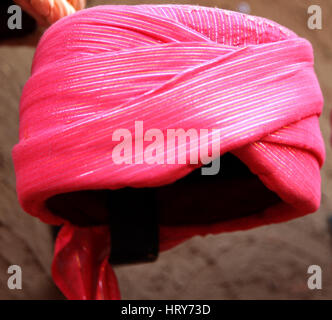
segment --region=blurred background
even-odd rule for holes
[[[236,0],[158,1],[108,1],[94,0],[88,2],[88,6],[104,4],[175,3],[200,5],[221,8],[269,18],[291,29],[312,43],[315,55],[315,67],[325,100],[324,112],[320,120],[322,130],[326,145],[327,157],[322,172],[322,201],[320,210],[316,213],[287,223],[263,227],[248,231],[201,238],[196,237],[177,247],[161,254],[157,262],[116,268],[123,299],[332,299],[332,226],[328,219],[332,213],[332,168],[330,138],[330,115],[332,100],[332,27],[329,15],[332,11],[332,0],[254,0],[240,1]],[[38,30],[33,34],[25,38],[0,42],[0,299],[64,299],[52,281],[50,270],[53,247],[52,231],[49,227],[23,212],[18,203],[15,188],[15,176],[11,156],[12,147],[18,140],[18,108],[21,91],[29,75],[35,45],[42,31]],[[23,280],[23,290],[9,290],[7,284],[9,266],[13,264],[22,266]],[[313,4],[321,6],[323,18],[322,30],[312,30],[307,27],[308,7]],[[310,290],[307,285],[308,275],[307,270],[310,265],[319,265],[322,269],[322,290]]]

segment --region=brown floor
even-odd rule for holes
[[[202,238],[197,237],[174,249],[162,254],[156,263],[116,268],[123,299],[254,299],[258,298],[267,299],[332,299],[332,241],[327,230],[326,216],[332,211],[332,170],[329,121],[332,99],[332,25],[328,15],[332,10],[332,2],[328,0],[314,1],[322,7],[323,17],[323,30],[315,31],[307,29],[307,8],[313,2],[305,0],[247,0],[252,14],[266,17],[276,21],[292,29],[300,35],[310,40],[314,47],[317,73],[325,99],[325,108],[320,122],[327,147],[327,160],[322,170],[322,205],[320,211],[315,214],[287,223],[259,228],[249,231]],[[49,228],[26,214],[20,209],[15,192],[15,179],[11,157],[11,149],[17,141],[18,125],[18,106],[21,89],[28,77],[34,48],[26,46],[2,46],[0,48],[0,295],[0,299],[44,299],[61,298],[50,277],[50,266],[52,250],[51,234]],[[7,268],[13,264],[19,264],[23,270],[23,291],[10,291],[7,286]],[[308,265],[321,265],[323,272],[323,290],[310,291],[306,285]],[[207,1],[181,1],[183,2],[236,10],[241,1],[229,0]],[[108,1],[91,1],[90,5],[110,2]],[[140,3],[135,0],[126,0],[127,4]],[[162,3],[165,1],[144,1],[144,3]],[[115,0],[114,4],[124,3]]]

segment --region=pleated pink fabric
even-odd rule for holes
[[[103,242],[109,248],[107,228],[92,228],[88,231],[71,225],[65,220],[49,212],[45,206],[45,200],[59,193],[90,189],[118,189],[124,187],[147,187],[163,185],[176,181],[201,165],[184,164],[132,163],[115,164],[112,160],[112,151],[119,142],[111,139],[115,129],[126,128],[138,141],[144,137],[135,136],[134,123],[139,120],[144,122],[144,129],[157,128],[164,132],[169,128],[217,129],[220,135],[219,153],[232,152],[271,190],[278,194],[283,202],[256,215],[211,225],[162,227],[160,236],[161,250],[167,249],[195,235],[246,229],[266,224],[284,221],[316,211],[320,202],[320,169],[325,157],[324,146],[319,127],[318,117],[322,112],[323,98],[313,67],[313,52],[310,43],[286,28],[266,19],[218,9],[193,6],[165,5],[142,5],[138,6],[102,6],[80,11],[55,23],[44,35],[39,44],[34,58],[31,76],[24,88],[20,106],[20,138],[13,152],[19,200],[24,210],[50,224],[66,224],[58,239],[53,268],[54,280],[69,299],[119,298],[116,282],[110,267],[106,264],[108,252],[94,247],[101,254],[95,259],[84,251],[76,239],[87,239],[95,233],[99,244]],[[95,265],[84,282],[77,274],[82,274],[82,260],[86,267]],[[66,272],[66,262],[71,266],[71,277]],[[76,284],[89,283],[83,287]]]

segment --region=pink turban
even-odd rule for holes
[[[146,130],[156,128],[164,134],[170,128],[188,130],[213,129],[218,132],[218,147],[212,146],[211,152],[218,150],[219,156],[230,154],[240,161],[278,201],[273,201],[266,207],[238,216],[230,210],[228,218],[218,220],[219,212],[214,212],[214,221],[193,223],[194,216],[187,213],[188,223],[160,224],[160,250],[168,249],[193,236],[248,229],[257,226],[289,220],[316,211],[320,203],[320,170],[325,154],[318,118],[322,110],[323,98],[313,67],[313,53],[310,43],[284,27],[266,19],[218,9],[193,6],[163,5],[142,5],[138,6],[102,6],[84,10],[62,19],[49,28],[40,41],[34,58],[31,76],[24,88],[20,106],[20,131],[19,142],[13,150],[19,200],[24,210],[50,224],[64,224],[57,238],[53,267],[53,279],[67,297],[73,299],[118,299],[119,295],[115,277],[108,261],[111,246],[108,225],[89,223],[94,216],[93,209],[83,228],[79,223],[84,217],[71,208],[73,217],[51,209],[58,196],[86,190],[116,190],[128,187],[137,188],[165,186],[184,179],[202,165],[201,161],[195,164],[186,162],[173,164],[149,161],[116,163],[111,155],[120,142],[112,138],[116,130],[123,128],[137,142],[143,141],[143,135],[135,130],[135,121],[140,121]],[[240,190],[243,183],[233,185],[230,178],[221,193],[216,195],[219,206],[229,198],[222,193]],[[89,201],[76,200],[89,211]],[[249,185],[243,195],[250,194],[256,189]],[[221,166],[221,176],[228,173],[226,169]],[[186,159],[191,156],[186,148]]]

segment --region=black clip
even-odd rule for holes
[[[125,188],[117,190],[110,191],[109,204],[109,219],[111,242],[111,251],[109,261],[113,264],[128,264],[144,262],[151,262],[157,260],[159,249],[159,223],[155,189],[153,188]]]

